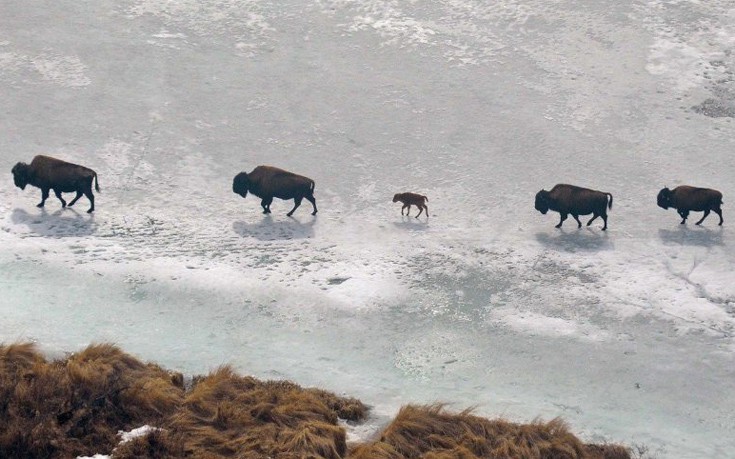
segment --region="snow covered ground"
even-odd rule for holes
[[[93,341],[112,341],[135,355],[184,372],[203,373],[224,362],[261,378],[284,378],[355,396],[374,406],[375,419],[360,431],[366,436],[405,403],[447,401],[459,409],[475,404],[478,414],[522,420],[563,416],[585,440],[644,444],[659,458],[726,457],[735,446],[735,258],[732,204],[735,200],[735,7],[730,0],[691,1],[511,0],[403,0],[167,0],[19,2],[0,0],[0,169],[7,172],[0,184],[0,341],[36,340],[52,353],[76,350]],[[94,216],[86,214],[87,200],[63,211],[54,196],[39,210],[40,190],[15,188],[9,171],[15,163],[45,153],[96,169],[101,187]],[[232,194],[232,177],[259,164],[276,165],[314,178],[320,213],[312,218],[308,203],[288,219],[289,202],[275,201],[272,216],[262,216],[257,198]],[[577,231],[571,219],[557,231],[557,214],[541,215],[533,209],[534,193],[557,183],[572,183],[610,192],[615,196],[607,233],[597,223]],[[682,184],[712,187],[723,191],[725,225],[719,228],[714,214],[700,227],[679,225],[676,213],[655,207],[657,190]],[[429,195],[430,219],[404,218],[390,197],[401,190]]]

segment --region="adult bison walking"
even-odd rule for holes
[[[14,177],[14,184],[22,190],[29,184],[42,189],[42,201],[36,206],[42,208],[49,195],[49,191],[53,189],[57,198],[62,202],[62,207],[66,207],[67,203],[62,197],[61,192],[77,192],[76,196],[68,205],[72,207],[83,194],[89,199],[91,206],[86,212],[90,213],[94,211],[94,196],[92,192],[92,185],[94,180],[95,191],[100,191],[97,180],[97,173],[92,169],[47,156],[37,155],[33,159],[30,165],[20,162],[15,165],[11,171]]]
[[[535,209],[545,215],[549,209],[560,213],[560,221],[555,228],[560,228],[570,213],[578,224],[579,229],[582,225],[578,216],[592,214],[594,215],[587,223],[587,227],[598,217],[602,217],[604,222],[603,231],[607,229],[607,210],[612,208],[613,199],[612,194],[566,184],[557,184],[550,191],[542,190],[537,193],[535,199]]]
[[[312,179],[274,167],[261,165],[256,167],[251,173],[242,172],[235,176],[233,183],[233,192],[245,198],[248,192],[260,198],[264,214],[271,213],[270,206],[274,197],[285,200],[294,199],[294,208],[286,215],[291,216],[305,198],[312,203],[313,209],[312,215],[316,215],[317,211],[316,201],[313,195],[315,184]]]
[[[721,206],[723,203],[723,196],[721,192],[713,189],[692,187],[693,186],[679,186],[671,190],[668,188],[663,188],[659,193],[657,197],[657,202],[658,206],[664,209],[671,207],[677,210],[682,219],[681,224],[685,224],[690,211],[704,211],[704,215],[695,225],[700,225],[710,213],[712,210],[719,215],[719,225],[723,225],[723,220]]]

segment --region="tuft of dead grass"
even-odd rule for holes
[[[449,413],[443,405],[405,406],[375,441],[347,447],[345,429],[338,425],[338,418],[358,422],[367,416],[367,407],[357,399],[341,397],[320,389],[306,389],[288,381],[264,381],[236,374],[229,365],[218,368],[207,375],[194,377],[190,388],[185,389],[182,374],[168,372],[156,365],[142,362],[110,344],[94,344],[64,359],[47,361],[32,344],[0,345],[0,457],[66,458],[111,451],[114,459],[183,458],[303,459],[308,458],[339,459],[396,459],[411,458],[434,459],[517,458],[562,459],[631,459],[629,450],[619,445],[585,445],[572,434],[562,420],[521,424],[477,417],[469,409],[459,413]],[[156,426],[149,433],[121,444],[118,432],[145,425]]]
[[[183,401],[184,391],[173,384],[170,374],[156,365],[142,363],[111,344],[94,344],[64,360],[48,362],[31,343],[0,346],[0,453],[0,457],[64,458],[93,454],[102,450],[112,450],[118,442],[117,430],[127,430],[145,424],[159,424],[174,412]]]
[[[352,459],[402,459],[406,458],[443,459],[457,458],[470,459],[488,458],[497,459],[527,458],[554,459],[629,459],[630,455],[625,448],[613,445],[586,445],[569,432],[563,420],[557,419],[546,422],[536,421],[529,424],[517,424],[500,419],[490,420],[475,416],[468,410],[455,414],[447,412],[443,404],[422,406],[405,405],[393,421],[384,430],[377,441],[356,446],[348,457]]]

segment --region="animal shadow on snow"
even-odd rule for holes
[[[707,228],[702,226],[687,227],[687,225],[678,225],[676,229],[659,229],[659,237],[666,245],[678,245],[708,247],[719,246],[724,245],[723,236],[724,231],[722,226],[718,226],[714,229]]]
[[[410,216],[402,216],[401,221],[394,221],[393,225],[398,228],[417,231],[421,231],[429,229],[428,219],[423,215],[417,219],[412,215]]]
[[[252,237],[263,241],[286,240],[311,238],[314,234],[313,227],[317,219],[311,218],[305,223],[300,221],[293,217],[286,220],[281,220],[275,221],[270,214],[265,214],[259,222],[255,223],[249,223],[241,221],[234,222],[232,226],[235,233],[242,237]]]
[[[49,213],[42,207],[37,214],[29,213],[23,209],[17,208],[13,211],[11,217],[12,223],[26,225],[30,231],[44,237],[69,237],[86,236],[96,233],[98,226],[94,219],[94,215],[85,213],[81,214],[72,208],[67,208]]]
[[[609,250],[613,249],[613,245],[608,236],[608,233],[595,229],[585,228],[568,231],[562,229],[554,233],[541,232],[536,234],[536,239],[545,246],[551,249],[560,250],[569,252],[584,251],[594,251]]]

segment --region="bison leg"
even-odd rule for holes
[[[57,198],[61,201],[62,204],[62,208],[65,208],[67,204],[65,200],[63,198],[61,192],[55,189],[54,191]]]
[[[423,211],[423,206],[421,205],[417,205],[418,209],[419,207],[419,212],[415,217],[415,218],[419,218],[419,217]]]
[[[601,214],[601,216],[604,222],[604,227],[603,225],[602,231],[605,231],[607,228],[607,215],[605,214]]]
[[[682,210],[678,210],[679,215],[682,217],[682,222],[681,220],[680,224],[685,224],[687,218],[689,213],[689,211]]]
[[[49,189],[45,188],[42,188],[42,201],[38,204],[37,205],[38,208],[40,208],[44,207],[45,203],[49,196]]]
[[[720,221],[719,220],[719,225],[720,227],[723,223],[722,211],[721,208],[718,207],[712,210],[718,214]]]
[[[272,202],[273,198],[271,197],[267,197],[269,198],[263,198],[261,202],[261,206],[263,207],[263,213],[266,214],[271,213],[270,206]]]
[[[563,223],[567,218],[568,214],[564,213],[560,213],[560,222],[554,227],[559,228],[561,228]]]
[[[424,205],[424,208],[426,212],[427,217],[429,217],[429,215],[428,206]]]
[[[408,208],[406,215],[409,215],[410,213],[410,205],[408,204],[404,204],[401,210],[401,214],[404,215],[403,210],[404,212],[404,209]]]
[[[578,224],[578,229],[582,227],[582,225],[578,217],[578,215],[574,214],[572,214],[573,218],[575,219]]]
[[[68,206],[71,207],[84,195],[84,192],[82,191],[77,191],[77,195],[75,197],[72,201],[68,203]]]
[[[701,224],[710,213],[710,211],[709,209],[705,209],[703,217],[695,224],[697,225],[701,225]]]
[[[597,214],[593,214],[593,217],[587,222],[586,226],[590,226],[594,220],[598,218],[600,216]]]
[[[301,203],[303,198],[301,197],[298,197],[294,198],[294,205],[293,209],[289,212],[288,211],[287,216],[292,216],[292,215],[296,209],[300,206]]]
[[[89,209],[88,208],[87,213],[91,213],[93,212],[95,208],[94,201],[94,196],[91,189],[91,185],[90,183],[90,188],[86,190],[84,190],[84,194],[89,200],[91,205]]]
[[[318,211],[317,209],[316,202],[316,201],[313,195],[309,195],[305,197],[312,205],[313,206],[313,210],[312,215],[316,215]]]

